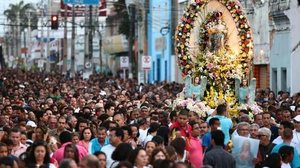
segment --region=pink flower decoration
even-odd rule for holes
[[[212,63],[208,63],[210,64],[206,64],[208,65],[206,66],[208,70],[212,70],[210,69],[214,68],[214,64]]]

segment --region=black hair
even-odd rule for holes
[[[123,126],[121,127],[123,131],[127,131],[129,136],[132,136],[132,132],[131,127],[126,125],[127,126]]]
[[[249,111],[245,109],[241,109],[239,112],[239,113],[243,113],[249,115]]]
[[[171,111],[169,118],[170,116],[170,120],[173,120],[175,116],[176,118],[177,114],[177,111]]]
[[[93,155],[97,156],[102,155],[106,156],[104,157],[107,158],[106,153],[102,151],[96,151]]]
[[[211,126],[215,124],[217,120],[218,121],[221,121],[217,118],[214,117],[210,119],[208,124],[210,125],[208,126]]]
[[[68,131],[63,131],[59,136],[60,143],[63,144],[67,142],[71,142],[72,140],[72,134]]]
[[[151,141],[153,141],[157,143],[159,145],[164,145],[164,141],[163,137],[162,137],[158,135],[157,135],[153,137]]]
[[[285,145],[281,147],[280,148],[278,153],[280,154],[280,155],[283,161],[285,159],[293,153],[294,148],[290,146]]]
[[[83,140],[84,139],[84,135],[83,134],[85,130],[89,129],[91,132],[91,136],[90,141],[95,138],[94,133],[92,129],[93,128],[87,127],[83,129],[81,133],[80,140]]]
[[[279,168],[281,168],[281,159],[279,154],[277,153],[271,153],[266,159],[263,163],[263,165],[262,167]]]
[[[225,135],[224,134],[221,130],[214,130],[216,131],[212,131],[211,134],[211,139],[214,140],[215,144],[215,145],[219,146],[223,146],[224,144]]]
[[[173,161],[169,160],[164,160],[158,159],[160,160],[155,160],[153,166],[153,168],[171,168],[175,167],[175,163]]]
[[[28,158],[26,158],[26,162],[24,162],[28,164],[27,167],[31,167],[32,165],[36,165],[36,159],[34,153],[35,149],[40,146],[43,146],[45,148],[46,152],[44,159],[44,160],[43,164],[46,165],[50,163],[50,155],[47,145],[44,141],[37,141],[33,143],[31,147],[31,150],[29,150]]]
[[[65,146],[64,151],[64,159],[66,157],[65,153],[66,155],[66,149],[68,148],[72,148],[73,149],[75,154],[74,153],[75,159],[74,160],[78,165],[79,161],[79,151],[76,145],[74,144],[69,144]]]
[[[122,143],[120,144],[119,144],[113,152],[111,156],[112,159],[116,161],[123,161],[127,160],[128,157],[130,152],[133,150],[130,144],[126,143]]]
[[[179,115],[183,115],[188,116],[189,111],[186,109],[181,109],[179,113]]]
[[[169,144],[175,149],[176,153],[182,156],[184,155],[184,152],[186,144],[184,139],[182,138],[176,138]]]
[[[133,164],[127,161],[122,161],[114,168],[122,168],[126,167],[127,168],[132,168],[133,166],[132,167]]]
[[[218,105],[216,110],[218,115],[220,115],[224,114],[224,113],[227,109],[227,105],[225,104],[222,104]]]
[[[285,128],[283,129],[288,128],[289,128],[293,130],[294,128],[293,122],[292,124],[290,121],[283,121],[279,124],[281,125]]]
[[[8,156],[5,156],[0,158],[0,162],[1,168],[2,166],[5,167],[7,166],[14,167],[14,162],[13,158]],[[3,166],[4,165],[6,166]]]
[[[116,136],[121,138],[122,141],[124,138],[124,133],[122,129],[118,127],[114,128],[113,127],[110,131],[110,132],[115,131],[115,134]]]
[[[114,107],[116,105],[112,102],[107,102],[104,106],[104,108],[105,112],[112,107]]]
[[[193,130],[194,125],[199,124],[198,122],[192,121],[190,122],[189,123],[189,124],[192,128]]]
[[[150,124],[147,134],[150,134],[157,131],[159,129],[160,125],[158,123],[154,122]]]

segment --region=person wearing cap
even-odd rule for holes
[[[27,120],[26,127],[27,132],[28,131],[32,130],[37,127],[36,123],[33,121],[29,120],[28,122]]]
[[[140,110],[140,116],[149,116],[149,110],[147,104],[146,105],[145,103],[141,105]]]
[[[291,144],[291,146],[295,147],[297,149],[299,157],[300,155],[300,115],[296,115],[298,116],[294,117],[293,122],[294,120],[293,124],[294,122],[293,138]]]
[[[269,128],[264,127],[259,129],[258,128],[258,132],[257,137],[258,137],[260,141],[258,153],[257,158],[256,167],[260,167],[267,157],[270,155],[273,148],[276,144],[271,143],[270,138],[271,140],[271,132]]]

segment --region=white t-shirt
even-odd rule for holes
[[[291,142],[291,146],[295,147],[296,151],[297,150],[299,156],[300,154],[300,132],[298,132],[295,130],[293,130],[293,138]]]
[[[283,140],[281,136],[278,136],[278,137],[274,139],[272,143],[277,144],[275,145],[283,143]]]
[[[149,136],[148,134],[143,143],[144,148],[147,142],[152,140],[153,136],[154,135],[149,134]]]
[[[107,160],[106,167],[109,168],[110,168],[112,163],[113,163],[113,161],[111,157],[112,154],[116,147],[115,147],[110,144],[106,145],[101,148],[101,151],[105,153],[106,155]]]
[[[138,136],[139,142],[142,142],[142,144],[145,140],[147,136],[148,129],[144,130],[143,129],[139,129],[139,138]]]
[[[282,168],[291,168],[290,164],[288,163],[286,163],[282,162],[281,167]]]

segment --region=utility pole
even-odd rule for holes
[[[21,58],[20,42],[21,37],[20,39],[20,13],[18,10],[17,15],[17,29],[16,44],[16,54],[17,58]],[[18,66],[18,63],[17,64]]]
[[[88,15],[89,7],[86,6],[85,9],[85,16],[84,31],[85,31],[84,36],[84,52],[85,50],[84,54],[85,52],[84,57],[84,69],[86,69],[86,66],[85,66],[88,61],[89,63],[89,44],[88,46],[89,42],[88,44],[89,34],[89,30],[87,24],[88,26]]]
[[[99,61],[100,65],[100,73],[104,73],[103,72],[102,69],[103,71],[102,65],[103,67],[102,52],[102,34],[101,33],[102,25],[101,23],[101,28],[100,30],[99,17],[97,17],[98,23],[97,25],[99,26],[97,32],[98,32],[99,40],[99,59],[100,63]]]
[[[42,12],[41,23],[42,27],[41,25],[41,44],[40,42],[41,46],[41,52],[40,50],[41,54],[41,59],[39,60],[43,63],[41,64],[44,65],[44,8],[42,8],[41,11]],[[41,71],[44,67],[45,66],[43,66],[38,68],[40,68]]]
[[[50,0],[48,0],[47,11],[48,11],[47,14],[47,18],[46,16],[47,23],[46,21],[47,25],[47,50],[46,54],[47,52],[46,61],[46,72],[50,72],[51,67],[50,66],[50,43],[49,45],[50,39],[49,41],[50,28],[49,24],[48,24],[51,17],[52,12],[50,6],[51,6],[50,4]]]
[[[135,6],[134,4],[130,4],[128,7],[129,11],[129,16],[130,24],[129,29],[128,46],[129,44],[128,51],[130,65],[129,68],[129,77],[130,79],[133,78],[134,61],[134,52],[132,50],[133,46],[134,34],[134,30],[135,14]]]
[[[27,38],[28,42],[27,57],[25,60],[27,64],[27,58],[29,58],[30,60],[31,56],[31,11],[29,11],[28,16],[28,40]]]
[[[62,70],[63,72],[61,73],[66,74],[67,72],[67,65],[68,49],[67,34],[67,15],[68,11],[67,9],[67,5],[65,5],[64,14],[64,37],[63,52],[63,65]]]
[[[90,12],[89,15],[89,42],[88,40],[89,44],[89,62],[91,63],[92,67],[91,67],[93,71],[94,66],[93,65],[93,16],[92,18],[93,10],[93,6],[91,5],[88,7],[90,8],[89,11]]]
[[[137,24],[138,24],[137,28],[138,46],[138,65],[137,67],[138,77],[139,75],[138,79],[140,79],[140,76],[144,76],[145,77],[138,82],[141,83],[147,83],[148,81],[148,70],[145,70],[145,73],[144,70],[142,67],[142,57],[144,53],[143,45],[144,39],[144,23],[143,25],[144,17],[144,8],[143,3],[138,3],[137,10]]]
[[[72,8],[72,32],[71,37],[72,35],[71,39],[72,37],[71,42],[71,74],[70,72],[71,77],[74,77],[75,75],[75,6],[73,3]]]

